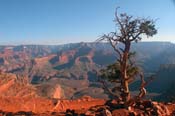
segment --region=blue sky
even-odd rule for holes
[[[115,30],[115,25],[113,21],[114,17],[115,7],[120,6],[119,12],[125,12],[132,15],[142,17],[150,17],[154,19],[159,19],[156,23],[158,30],[158,34],[153,38],[149,38],[150,41],[168,41],[175,42],[175,6],[172,2],[172,0],[0,0],[0,44],[49,44],[58,44],[78,42],[85,41],[85,42],[94,41],[99,38],[102,34],[110,32]]]

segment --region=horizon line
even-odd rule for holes
[[[0,46],[25,46],[25,45],[29,46],[32,45],[30,46],[35,45],[48,46],[53,46],[64,45],[73,44],[86,43],[101,43],[103,42],[99,42],[93,41],[95,42],[90,41],[92,42],[88,42],[80,41],[82,42],[77,42],[67,43],[53,44],[55,43],[51,44],[46,44],[42,43],[44,44],[40,43],[32,43],[26,44],[28,43],[14,44],[0,44]],[[169,41],[141,41],[137,43],[168,43],[175,44],[175,42]],[[106,43],[108,43],[107,41]],[[134,41],[133,43],[135,43]]]

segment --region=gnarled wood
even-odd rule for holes
[[[157,32],[157,30],[155,28],[154,21],[149,19],[141,18],[133,18],[133,16],[129,16],[125,13],[118,15],[118,14],[117,10],[116,10],[114,23],[115,21],[117,28],[115,32],[111,32],[108,34],[103,35],[100,39],[100,41],[107,40],[116,53],[118,57],[116,60],[117,62],[115,63],[119,64],[119,67],[116,67],[119,69],[114,70],[116,75],[112,75],[117,78],[116,79],[116,81],[119,77],[121,89],[119,92],[121,92],[121,96],[116,97],[117,99],[121,98],[121,99],[125,104],[126,108],[128,107],[131,102],[132,101],[136,101],[132,98],[131,97],[129,87],[130,82],[132,82],[140,73],[139,69],[131,58],[132,54],[131,56],[130,50],[132,42],[137,42],[141,40],[142,39],[142,35],[146,35],[148,37],[155,35]],[[149,83],[144,81],[143,75],[141,75],[141,81],[140,92],[137,98],[141,98],[146,95],[146,91],[145,86]],[[104,86],[109,93],[111,93],[111,92],[105,84],[103,83]],[[114,82],[115,82],[114,79],[109,81]],[[108,68],[108,73],[110,73],[109,69]],[[122,47],[118,46],[120,45],[124,46]],[[119,71],[119,75],[118,73]]]

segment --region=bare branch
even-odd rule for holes
[[[145,96],[146,95],[146,91],[145,86],[146,82],[145,82],[143,74],[141,72],[140,77],[141,79],[140,92],[138,96],[138,98],[141,98]]]
[[[115,51],[118,53],[119,57],[119,61],[121,61],[122,55],[118,49],[116,48],[116,44],[115,46],[110,38],[108,40]]]
[[[145,82],[143,73],[140,73],[141,83],[140,88],[140,92],[138,96],[137,96],[140,100],[142,98],[146,95],[146,91],[145,86],[146,86],[151,82],[153,81],[153,76],[150,77],[148,81],[146,81]]]
[[[119,8],[116,8],[115,16],[117,24],[118,23],[119,24],[121,31],[120,30],[121,33],[124,37],[122,38],[126,39],[125,36],[126,36],[125,30],[123,25],[122,22],[121,22],[119,17],[118,14],[117,9]]]
[[[132,37],[133,38],[129,40],[132,41],[133,41],[137,39],[143,32],[139,32],[138,34],[134,36],[135,35],[131,35]]]
[[[105,34],[98,40],[101,41],[107,40],[110,44],[114,50],[116,53],[117,51],[117,53],[119,57],[118,61],[120,62],[122,57],[122,55],[120,51],[118,50],[120,49],[117,49],[118,40],[116,39],[114,39],[115,34],[114,32],[112,36],[111,37],[108,33],[108,35]]]
[[[119,80],[111,80],[111,82],[120,83],[122,82]]]
[[[110,90],[105,82],[106,81],[101,80],[100,82],[102,83],[105,90],[114,97],[119,100],[121,100],[121,97],[115,94]]]

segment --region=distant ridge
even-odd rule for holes
[[[105,43],[91,42],[81,42],[77,43],[58,45],[29,45],[7,46],[0,46],[0,70],[5,73],[11,73],[16,74],[23,77],[24,76],[29,79],[29,83],[37,87],[41,90],[45,90],[40,95],[47,97],[52,95],[47,91],[54,91],[54,87],[60,86],[63,91],[61,92],[64,97],[69,98],[77,98],[87,94],[93,97],[98,98],[109,98],[103,90],[100,83],[98,82],[98,78],[95,72],[106,66],[115,62],[117,56],[109,44]],[[175,64],[175,44],[168,42],[141,42],[137,44],[133,43],[132,51],[136,51],[136,60],[138,61],[138,65],[144,70],[145,75],[155,73],[158,71],[160,66],[164,64]],[[153,86],[157,86],[158,83],[149,87],[154,88]],[[154,92],[159,92],[155,90],[151,90]],[[44,88],[51,88],[47,89]]]

